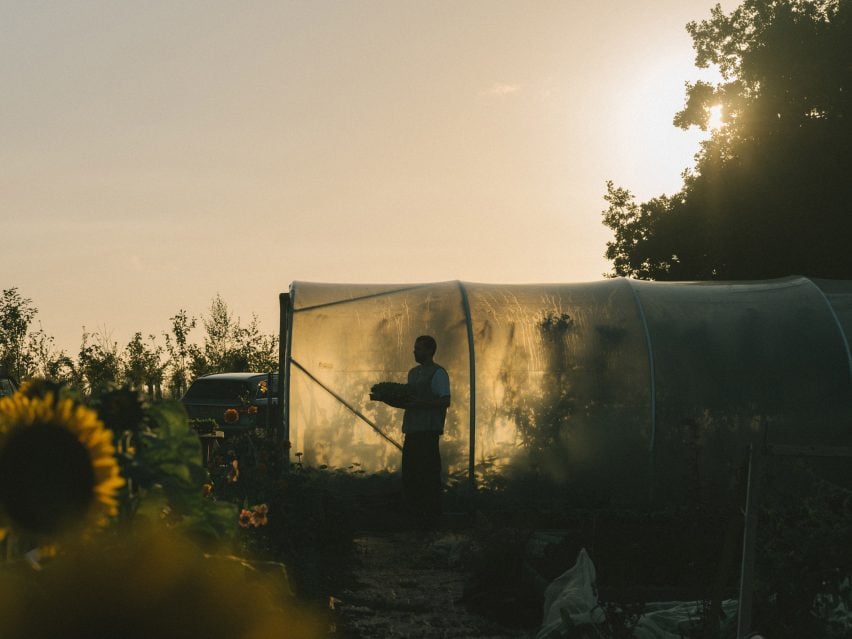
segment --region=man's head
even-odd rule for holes
[[[414,355],[415,361],[419,364],[426,364],[431,363],[437,348],[436,340],[432,336],[424,335],[419,337],[415,340],[414,349]]]

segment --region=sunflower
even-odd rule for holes
[[[68,398],[55,399],[52,391],[31,397],[19,392],[0,400],[0,509],[8,522],[25,532],[39,535],[52,535],[68,527],[88,524],[103,525],[118,512],[117,490],[126,483],[120,475],[111,435],[94,411]]]

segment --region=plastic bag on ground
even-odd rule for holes
[[[536,639],[547,639],[559,637],[564,626],[563,615],[568,615],[574,624],[599,623],[604,619],[603,611],[597,608],[597,595],[595,589],[596,572],[594,565],[584,547],[579,553],[575,565],[557,578],[548,586],[545,592],[544,617],[542,627],[536,635]]]
[[[603,623],[605,619],[604,611],[599,607],[595,585],[596,571],[593,563],[584,547],[579,553],[575,565],[552,582],[545,591],[544,617],[542,626],[536,635],[536,639],[555,639],[568,636],[567,632],[572,625],[597,624]],[[636,639],[680,639],[688,629],[698,621],[701,609],[701,602],[697,601],[651,602],[645,605],[644,612],[633,631]],[[722,627],[735,623],[737,604],[736,600],[726,600],[721,603],[724,616]]]

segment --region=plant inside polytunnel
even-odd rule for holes
[[[557,442],[563,429],[567,428],[576,407],[570,370],[571,361],[568,340],[575,327],[574,320],[566,313],[547,312],[536,322],[538,351],[541,355],[540,361],[535,361],[523,341],[512,336],[501,370],[500,377],[504,390],[501,412],[515,423],[522,445],[528,452],[533,463]]]
[[[849,542],[852,525],[852,498],[848,468],[829,459],[814,460],[775,457],[770,460],[764,480],[765,487],[757,533],[755,588],[755,616],[768,636],[792,636],[849,637],[852,630],[852,590],[848,587],[852,576],[852,546]]]

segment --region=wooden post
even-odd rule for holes
[[[737,639],[745,639],[750,632],[753,591],[753,586],[755,551],[755,539],[756,535],[760,485],[762,466],[763,449],[752,444],[749,448],[748,472],[742,556],[739,591],[737,634]]]
[[[278,444],[284,474],[289,473],[290,459],[289,409],[290,405],[290,369],[289,362],[291,357],[292,335],[292,297],[290,293],[281,293],[279,297],[280,318],[279,333],[278,397],[279,417],[276,427]],[[272,393],[268,389],[268,394]]]

